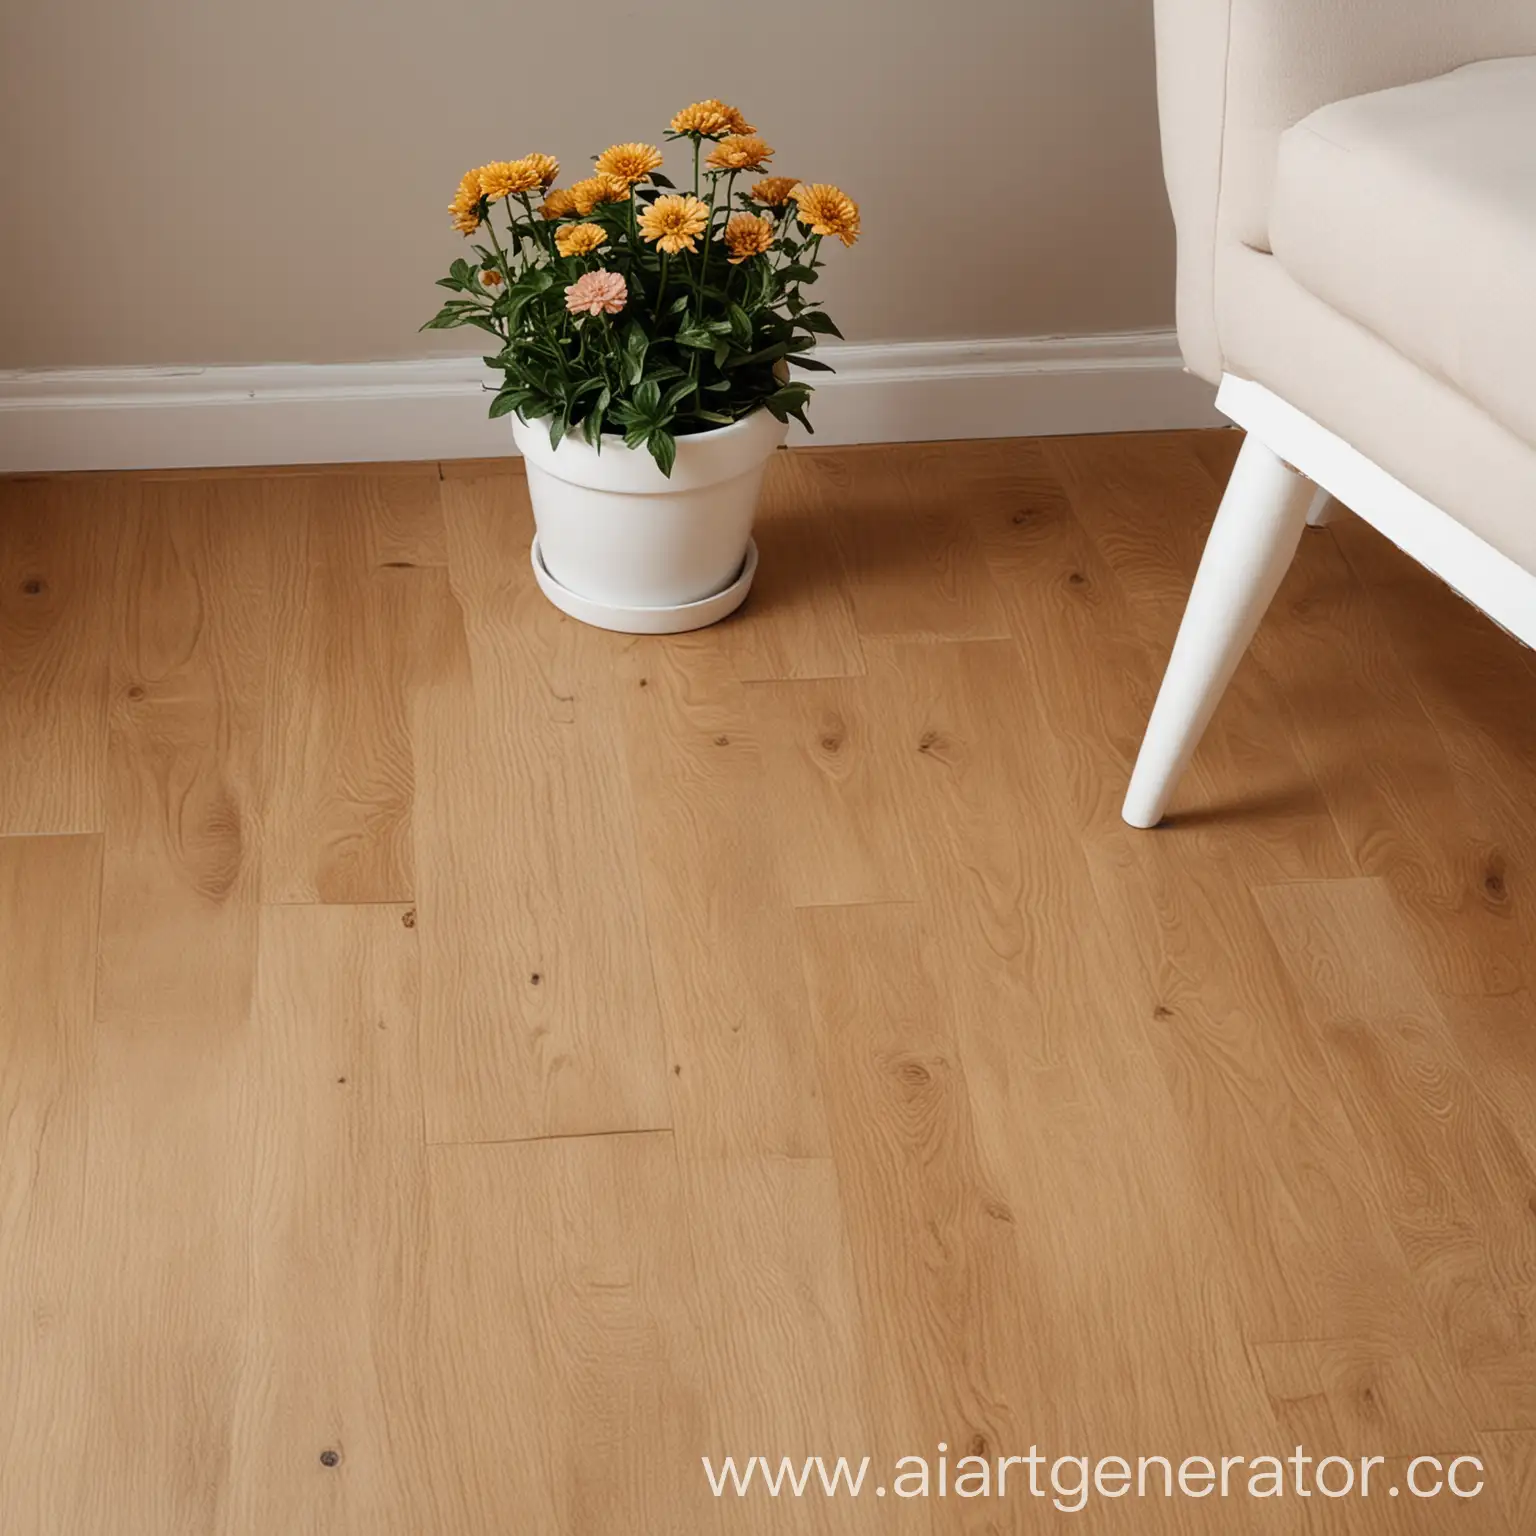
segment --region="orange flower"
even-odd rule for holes
[[[655,146],[642,143],[624,143],[611,146],[596,158],[595,169],[597,174],[609,176],[628,185],[633,185],[648,179],[651,173],[660,167],[664,157]]]
[[[731,135],[721,140],[707,158],[706,163],[710,168],[727,171],[762,170],[775,151],[759,137]]]
[[[484,268],[479,275],[479,280],[486,288],[494,288],[503,284],[504,278],[500,270],[493,268]]]
[[[753,184],[751,191],[752,198],[765,206],[776,207],[782,206],[789,201],[794,188],[800,184],[798,178],[781,176],[764,178]]]
[[[835,236],[850,248],[859,237],[860,217],[858,205],[838,188],[828,184],[802,184],[793,189],[791,195],[798,204],[797,220],[815,234],[823,236]]]
[[[560,255],[567,257],[588,254],[607,242],[607,234],[600,226],[589,223],[577,223],[562,226],[555,234],[556,245]]]
[[[765,253],[772,247],[776,226],[768,216],[739,212],[731,217],[725,226],[724,237],[730,253],[729,260],[731,265],[739,264],[756,255]]]
[[[523,158],[528,167],[537,174],[540,186],[546,188],[552,185],[559,173],[559,161],[551,156],[534,152]]]
[[[585,219],[600,204],[628,201],[631,195],[628,184],[615,178],[599,174],[577,182],[569,189],[575,212]]]
[[[574,214],[576,210],[576,202],[569,189],[559,188],[549,190],[541,206],[541,213],[546,220],[552,220]]]
[[[702,137],[717,137],[727,134],[751,135],[757,131],[747,122],[739,110],[716,99],[710,98],[693,104],[676,114],[670,124],[671,132],[681,134],[696,134]]]
[[[527,192],[540,186],[541,168],[531,164],[527,158],[513,161],[493,162],[479,168],[479,175],[482,194],[491,202]]]
[[[472,169],[464,174],[449,209],[454,227],[466,236],[474,232],[480,225],[480,206],[482,194],[478,169]]]
[[[668,195],[657,198],[639,217],[639,228],[642,238],[657,245],[662,252],[674,254],[686,249],[691,252],[697,251],[696,237],[705,231],[709,222],[709,208],[704,202],[690,195]]]

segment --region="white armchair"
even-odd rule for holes
[[[1165,170],[1178,233],[1178,328],[1187,365],[1220,386],[1217,405],[1248,433],[1212,530],[1129,788],[1123,815],[1135,827],[1155,826],[1293,555],[1306,522],[1331,494],[1529,645],[1536,637],[1536,0],[1156,0],[1158,79]]]

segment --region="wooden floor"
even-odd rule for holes
[[[453,465],[265,476],[78,477],[0,482],[0,1524],[5,1536],[690,1536],[699,1532],[1530,1532],[1536,1519],[1536,675],[1531,656],[1349,518],[1311,534],[1161,831],[1131,833],[1116,807],[1237,438],[1222,433],[800,452],[774,462],[750,606],[717,630],[657,641],[586,630],[545,605],[528,571],[529,506],[515,465]],[[1490,1490],[1477,1501],[1098,1501],[1071,1518],[1038,1501],[712,1499],[699,1456],[981,1454],[1286,1454],[1300,1440],[1315,1454],[1481,1454]]]

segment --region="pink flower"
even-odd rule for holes
[[[571,313],[597,315],[604,313],[617,314],[623,309],[627,301],[627,287],[622,275],[608,270],[598,269],[584,274],[566,288],[566,306]]]

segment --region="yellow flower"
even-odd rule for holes
[[[740,211],[731,217],[725,226],[724,237],[730,253],[729,260],[731,265],[739,264],[753,256],[765,253],[772,247],[776,227],[770,218]]]
[[[541,185],[541,168],[532,165],[527,158],[513,161],[493,162],[479,168],[479,175],[482,194],[489,200],[494,201],[536,189]]]
[[[798,204],[798,220],[815,234],[823,236],[835,236],[851,248],[860,234],[860,217],[858,205],[838,188],[828,184],[802,184],[793,189],[791,195]]]
[[[605,231],[597,225],[589,223],[563,225],[555,234],[556,245],[561,256],[567,257],[588,254],[606,243],[608,237]]]
[[[711,98],[693,104],[676,114],[670,124],[671,131],[680,134],[697,134],[704,137],[718,137],[725,134],[751,135],[757,130],[747,122],[739,110],[716,99]]]
[[[752,185],[751,192],[752,198],[765,206],[776,207],[782,206],[789,201],[794,188],[800,184],[798,178],[781,176],[763,178]]]
[[[479,281],[487,288],[499,287],[504,281],[503,275],[500,270],[493,268],[484,268],[479,275]]]
[[[639,217],[639,228],[643,239],[657,244],[662,252],[674,254],[684,249],[692,252],[697,250],[696,237],[704,232],[709,223],[709,208],[704,202],[690,195],[668,195],[657,198]]]
[[[542,215],[547,220],[552,220],[576,213],[576,202],[569,189],[560,188],[550,190],[546,195],[541,206]]]
[[[534,153],[524,157],[524,163],[538,175],[540,186],[546,188],[552,185],[559,173],[559,161],[551,156],[539,153]]]
[[[596,174],[609,176],[630,185],[645,181],[663,162],[663,156],[655,146],[642,143],[623,143],[611,146],[598,157],[595,164]]]
[[[706,165],[714,169],[734,171],[764,169],[766,163],[774,154],[774,150],[759,137],[732,135],[721,140],[707,158]]]
[[[595,207],[603,203],[628,201],[631,195],[628,184],[610,176],[599,174],[577,182],[569,189],[574,211],[584,218],[591,214]]]
[[[475,231],[481,222],[479,213],[481,196],[479,169],[472,169],[464,174],[449,209],[454,227],[467,236]]]

